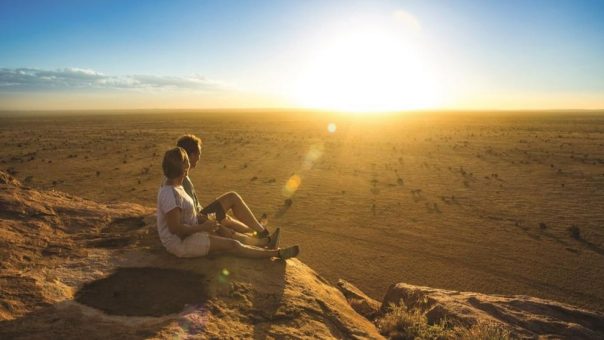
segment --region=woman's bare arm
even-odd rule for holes
[[[183,239],[192,234],[198,232],[214,232],[218,228],[219,224],[215,221],[208,220],[201,224],[190,225],[181,223],[181,209],[177,207],[166,213],[166,221],[169,229],[171,233],[178,235],[182,239]]]

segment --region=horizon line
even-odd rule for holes
[[[438,108],[410,109],[379,111],[352,111],[314,108],[288,107],[217,107],[215,108],[126,108],[104,109],[4,109],[0,108],[0,113],[58,113],[63,112],[67,113],[80,112],[140,112],[144,111],[163,112],[168,111],[191,112],[242,111],[240,112],[263,111],[270,111],[274,112],[281,111],[289,111],[322,112],[338,114],[365,115],[372,115],[370,114],[383,115],[400,113],[429,112],[449,112],[453,113],[468,112],[503,112],[567,112],[571,111],[592,112],[604,112],[604,107],[600,108],[542,108],[544,109],[530,108],[500,109],[496,108],[470,108],[466,109],[460,108]]]

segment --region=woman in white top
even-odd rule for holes
[[[265,258],[278,257],[285,259],[297,256],[300,247],[277,248],[275,242],[271,243],[267,238],[260,239],[233,232],[229,233],[230,237],[217,236],[223,227],[217,221],[207,220],[198,225],[197,212],[193,201],[182,186],[183,180],[187,176],[190,164],[187,154],[184,149],[178,147],[165,152],[162,167],[166,179],[158,194],[157,219],[158,232],[162,243],[169,252],[179,257],[194,257],[217,253],[228,253],[245,257]]]

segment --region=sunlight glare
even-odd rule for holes
[[[432,107],[440,103],[438,84],[430,66],[421,54],[421,48],[413,36],[414,32],[404,32],[375,25],[362,26],[355,30],[344,33],[338,33],[316,50],[299,81],[296,91],[296,98],[301,106],[342,111],[362,112],[391,111]],[[404,25],[408,31],[419,30],[419,24],[401,13],[397,13],[397,21],[404,19]]]

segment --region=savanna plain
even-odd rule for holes
[[[0,117],[0,167],[31,187],[60,191],[101,202],[132,202],[154,207],[162,178],[161,158],[183,133],[194,133],[205,142],[200,162],[190,175],[203,205],[226,191],[237,191],[258,216],[268,215],[268,228],[282,227],[282,245],[300,244],[302,260],[332,282],[342,277],[379,300],[391,283],[401,282],[454,290],[488,293],[531,295],[604,311],[604,112],[553,112],[413,113],[374,117],[337,115],[313,112],[233,112],[138,111],[134,112],[87,112],[19,114],[4,113]]]

